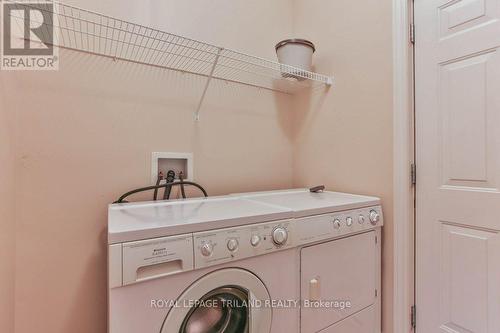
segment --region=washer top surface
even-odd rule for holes
[[[294,215],[292,210],[260,202],[242,199],[235,196],[228,196],[203,199],[195,199],[166,202],[153,202],[110,205],[108,213],[108,243],[110,244],[140,240],[230,227],[290,218]]]
[[[307,189],[298,189],[296,190],[264,192],[259,192],[244,194],[237,194],[237,196],[250,201],[278,206],[283,208],[292,210],[294,213],[293,217],[303,217],[313,215],[326,214],[328,213],[371,206],[380,205],[380,199],[375,197],[356,195],[344,193],[324,191],[325,192],[312,193]]]

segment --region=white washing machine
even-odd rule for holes
[[[293,332],[378,333],[380,310],[380,242],[381,210],[378,199],[330,193],[309,193],[305,191],[293,191],[279,194],[310,197],[308,212],[300,213],[301,209],[286,207],[290,201],[275,204],[264,202],[278,198],[275,193],[244,195],[168,202],[112,205],[109,210],[109,333],[202,333],[206,332],[245,333]],[[323,205],[312,204],[316,200],[322,201]],[[357,221],[349,225],[349,217]]]

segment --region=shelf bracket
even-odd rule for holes
[[[221,53],[224,49],[225,48],[219,48],[217,54],[215,58],[210,72],[206,82],[199,102],[195,113],[195,120],[198,121],[200,120],[199,114],[209,86],[218,63]]]

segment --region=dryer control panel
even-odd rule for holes
[[[299,246],[339,237],[371,230],[383,226],[383,216],[381,206],[369,207],[329,214],[320,215],[296,219],[294,223],[295,233],[297,235],[296,244]]]
[[[285,220],[266,223],[218,230],[196,233],[194,233],[194,250],[195,268],[201,268],[273,252],[293,247],[295,246],[295,234],[293,220]]]
[[[348,235],[365,232],[383,226],[382,210],[381,206],[369,207],[302,218],[223,229],[204,232],[194,233],[194,268],[197,269],[251,257],[331,239],[344,237]]]

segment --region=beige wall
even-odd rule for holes
[[[392,333],[389,317],[391,306],[392,236],[391,201],[392,176],[391,33],[390,1],[257,0],[131,1],[72,0],[67,2],[268,58],[274,58],[274,43],[292,33],[314,40],[318,46],[315,62],[318,71],[336,74],[336,86],[325,94],[320,90],[291,99],[279,94],[231,84],[217,83],[211,86],[201,112],[201,122],[194,122],[192,115],[205,82],[199,78],[62,50],[60,72],[1,73],[7,110],[14,121],[16,184],[20,189],[16,196],[16,253],[13,246],[13,237],[8,237],[8,258],[15,258],[16,287],[15,303],[16,333],[39,332],[56,333],[77,332],[106,332],[106,205],[127,190],[150,182],[150,156],[152,151],[194,152],[195,178],[213,195],[231,192],[273,189],[324,183],[331,189],[382,196],[386,217],[384,260],[384,333]],[[13,286],[14,262],[7,263],[7,284]],[[0,141],[3,160],[8,146]],[[11,226],[6,235],[15,233]]]
[[[13,309],[14,301],[14,280],[15,266],[14,257],[15,249],[14,192],[14,160],[12,124],[11,114],[4,104],[3,86],[4,82],[0,76],[0,332],[4,332],[9,333],[14,331],[14,313]]]
[[[247,87],[217,83],[211,86],[202,110],[200,122],[193,122],[193,115],[204,81],[197,77],[65,51],[61,52],[60,72],[1,73],[9,112],[15,114],[16,185],[21,189],[16,196],[17,207],[16,298],[16,333],[40,332],[53,333],[102,333],[106,331],[106,206],[125,191],[149,183],[151,151],[194,152],[195,180],[204,185],[212,196],[230,192],[291,187],[292,155],[290,101],[283,96]],[[128,11],[121,1],[81,1],[81,5],[146,23],[163,17],[162,27],[197,38],[205,39],[267,57],[273,56],[275,42],[291,31],[292,17],[284,9],[292,9],[286,1],[236,1],[232,0],[204,1],[155,1],[133,8],[139,2],[130,0]]]
[[[318,46],[315,59],[316,71],[335,74],[335,86],[326,94],[319,90],[296,97],[294,129],[294,185],[299,186],[324,183],[329,189],[334,190],[380,196],[383,200],[385,217],[383,260],[383,323],[384,333],[392,333],[392,237],[393,233],[392,206],[392,2],[388,0],[347,1],[294,0],[294,27],[296,36],[312,39]]]

